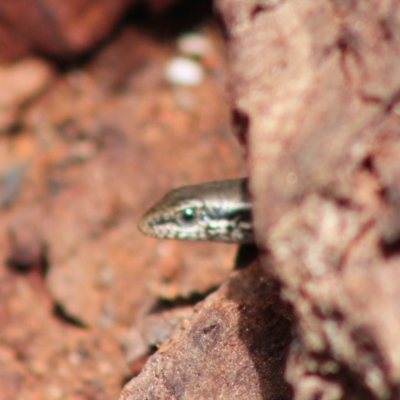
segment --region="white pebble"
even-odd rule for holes
[[[177,46],[180,52],[185,55],[193,57],[198,57],[200,58],[205,56],[211,49],[211,45],[209,40],[203,36],[195,33],[188,33],[179,37],[177,42]]]
[[[199,84],[203,79],[204,75],[203,70],[200,64],[192,60],[182,57],[176,57],[169,62],[166,66],[165,70],[165,74],[167,81],[171,84],[178,85],[195,86]]]

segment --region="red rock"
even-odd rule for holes
[[[8,60],[22,56],[29,52],[41,53],[56,58],[71,59],[91,48],[101,40],[114,28],[115,24],[127,8],[133,4],[136,0],[74,0],[66,2],[61,0],[45,0],[39,3],[23,0],[15,0],[11,2],[1,2],[0,7],[0,13],[2,17],[0,23],[0,60]]]

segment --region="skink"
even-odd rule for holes
[[[186,240],[198,240],[231,243],[249,243],[254,242],[251,209],[251,203],[247,185],[247,179],[238,179],[212,182],[196,185],[186,186],[170,191],[141,218],[138,225],[140,231],[146,235],[158,238]]]

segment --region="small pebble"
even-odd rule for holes
[[[187,33],[178,38],[177,45],[180,52],[185,55],[191,57],[196,57],[201,58],[205,56],[211,49],[211,45],[209,40],[203,36],[195,33]]]
[[[165,71],[165,76],[167,80],[170,84],[177,85],[196,86],[200,84],[203,79],[204,75],[203,70],[200,64],[194,61],[187,58],[181,57],[176,57],[169,62],[166,66]]]

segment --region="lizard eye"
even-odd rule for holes
[[[181,225],[190,225],[196,222],[197,218],[196,208],[185,208],[185,209],[178,213],[177,218],[178,223]]]

